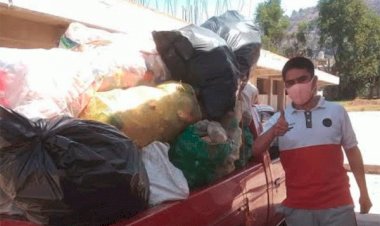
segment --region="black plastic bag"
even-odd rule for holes
[[[153,32],[153,37],[158,51],[171,73],[172,79],[190,84],[198,94],[198,99],[207,119],[214,120],[219,120],[227,112],[234,109],[235,104],[235,96],[237,88],[237,82],[239,75],[238,65],[235,56],[230,48],[223,39],[213,32],[207,29],[194,25],[190,25],[178,30],[172,31],[163,31]]]
[[[224,39],[227,43],[232,49],[236,56],[241,74],[241,78],[244,80],[247,80],[249,75],[249,71],[252,65],[256,64],[260,55],[261,41],[260,32],[258,28],[254,25],[252,20],[249,20],[245,18],[236,11],[227,11],[227,12],[217,17],[212,17],[200,26],[209,29],[217,34]]]
[[[132,141],[115,128],[108,125],[92,121],[87,121],[65,117],[59,117],[49,120],[31,121],[10,110],[0,107],[0,188],[6,196],[12,200],[12,205],[23,212],[27,219],[36,223],[54,225],[97,225],[110,223],[118,219],[131,216],[144,209],[147,205],[149,188],[147,175],[141,159],[140,153]]]

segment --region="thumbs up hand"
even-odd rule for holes
[[[289,125],[285,118],[285,114],[283,109],[282,111],[281,109],[280,116],[277,122],[274,126],[273,130],[274,136],[283,136],[289,129]]]

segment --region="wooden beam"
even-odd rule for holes
[[[277,105],[277,109],[280,110],[285,108],[285,97],[286,99],[285,90],[284,84],[281,80],[281,82],[278,82],[278,96]]]
[[[249,81],[257,87],[257,83],[258,75],[255,73],[254,72],[256,67],[255,66],[255,65],[251,67],[249,77]]]
[[[273,79],[271,78],[269,78],[269,82],[268,97],[268,105],[272,105],[273,89]]]

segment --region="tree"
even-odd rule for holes
[[[287,37],[287,41],[284,48],[285,48],[284,52],[287,57],[289,58],[297,56],[303,56],[311,58],[313,54],[311,49],[309,48],[307,44],[309,33],[311,29],[310,23],[306,22],[301,22],[298,26],[297,31],[292,33]]]
[[[365,39],[366,44],[362,50],[364,56],[366,56],[365,58],[361,59],[361,63],[363,67],[362,71],[358,72],[359,78],[362,85],[360,90],[359,90],[361,94],[365,95],[369,98],[373,98],[374,94],[373,92],[376,87],[377,89],[377,96],[379,99],[380,75],[380,17],[375,14],[371,12],[368,18],[368,25],[369,23],[368,31],[368,35]]]
[[[379,62],[380,56],[380,18],[371,12],[361,0],[320,0],[318,4],[319,12],[319,18],[318,25],[321,33],[320,42],[321,45],[333,49],[333,53],[335,60],[334,71],[340,78],[340,83],[337,96],[340,99],[353,99],[367,87],[371,88],[379,79],[380,73],[380,67]]]
[[[262,43],[264,48],[274,52],[281,53],[281,43],[285,35],[286,30],[289,25],[289,21],[288,17],[284,16],[284,11],[281,7],[281,0],[268,0],[259,4],[257,8],[256,13],[255,19],[259,26],[262,32]]]

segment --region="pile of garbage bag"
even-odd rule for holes
[[[11,110],[0,107],[0,134],[1,138],[0,149],[0,186],[2,207],[0,213],[5,214],[11,210],[30,220],[41,224],[58,225],[74,225],[84,221],[88,225],[95,225],[109,223],[122,217],[132,216],[147,207],[149,192],[149,183],[146,171],[143,164],[140,152],[131,139],[127,137],[114,127],[93,121],[88,121],[62,116],[55,117],[50,119],[30,120]]]
[[[206,186],[240,168],[245,167],[252,158],[253,136],[250,129],[251,119],[251,97],[245,91],[250,69],[257,61],[260,50],[260,40],[256,28],[235,12],[229,12],[219,17],[212,18],[200,26],[190,25],[178,30],[156,31],[151,34],[130,34],[114,33],[88,27],[79,23],[72,23],[60,39],[58,47],[49,50],[0,48],[0,216],[10,216],[31,221],[39,224],[60,225],[103,225],[112,223],[121,218],[129,218],[149,207],[169,201],[187,199],[192,189]]]

